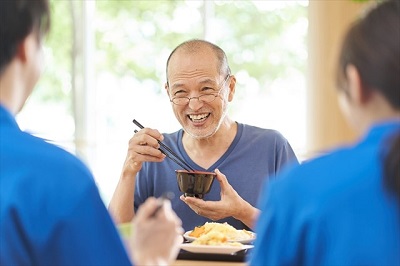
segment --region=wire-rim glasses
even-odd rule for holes
[[[189,104],[192,99],[197,99],[197,100],[205,103],[209,103],[215,100],[219,95],[225,85],[227,81],[231,76],[232,75],[228,74],[221,85],[219,91],[215,93],[208,94],[204,94],[194,97],[184,97],[186,96],[178,97],[173,97],[173,98],[169,100],[176,105],[185,105]]]

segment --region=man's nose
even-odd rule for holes
[[[196,110],[200,109],[203,105],[204,103],[198,98],[200,97],[191,97],[189,103],[189,108],[193,109],[191,110]]]

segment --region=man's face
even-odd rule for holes
[[[226,114],[227,108],[227,103],[233,99],[233,91],[229,90],[230,79],[220,75],[219,71],[217,58],[211,49],[204,48],[199,51],[194,53],[188,53],[184,51],[177,51],[170,60],[168,71],[168,83],[167,91],[170,98],[179,97],[197,97],[206,94],[210,94],[217,95],[212,102],[204,102],[196,98],[190,100],[190,102],[184,105],[178,105],[171,103],[175,115],[187,134],[200,139],[210,137],[218,130]]]

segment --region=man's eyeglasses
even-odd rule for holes
[[[224,86],[227,81],[231,76],[232,75],[228,74],[221,85],[219,90],[217,93],[207,94],[203,94],[196,97],[173,97],[173,98],[169,100],[176,105],[185,105],[189,104],[192,99],[196,99],[205,103],[209,103],[215,100],[216,97],[218,97]]]

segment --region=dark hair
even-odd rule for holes
[[[219,71],[221,75],[225,76],[231,73],[231,72],[225,52],[218,46],[210,42],[203,40],[197,39],[193,39],[184,42],[177,46],[171,53],[168,58],[166,65],[166,72],[167,84],[168,82],[168,68],[170,60],[173,54],[177,51],[182,49],[183,50],[191,53],[195,53],[196,52],[204,47],[208,47],[212,49],[215,53],[218,59],[219,65],[217,66]]]
[[[384,168],[384,172],[385,176],[384,183],[389,190],[395,192],[400,199],[400,133],[398,132],[387,140],[389,149],[386,151],[384,151],[384,157],[385,159],[383,164]]]
[[[396,0],[384,1],[373,8],[363,17],[352,25],[345,37],[339,59],[339,65],[337,79],[339,89],[346,90],[347,86],[346,67],[353,64],[358,70],[362,84],[365,89],[379,91],[392,107],[396,110],[400,110],[400,1]],[[384,151],[383,161],[384,183],[386,187],[400,198],[400,132],[398,131],[383,144],[388,148]]]
[[[39,42],[45,33],[47,33],[50,27],[50,17],[48,0],[1,0],[0,5],[0,73],[2,73],[7,65],[15,55],[18,46],[21,41],[33,31],[37,32],[38,40]]]

